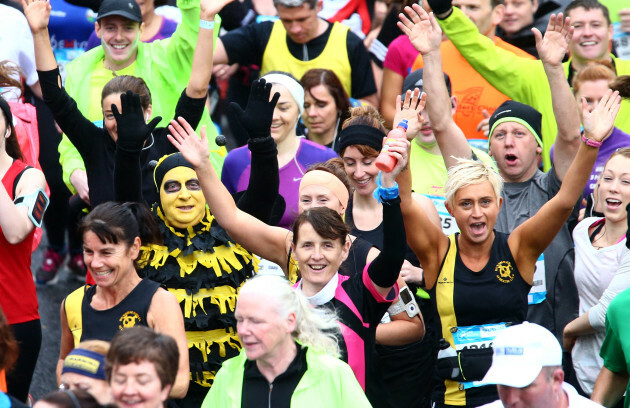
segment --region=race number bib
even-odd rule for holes
[[[268,275],[274,275],[284,277],[285,275],[281,267],[274,263],[262,258],[257,255],[254,255],[259,259],[258,270],[257,274]]]
[[[542,303],[546,298],[547,291],[546,286],[546,279],[544,259],[544,254],[541,254],[536,263],[536,267],[532,287],[528,295],[528,304],[530,305]]]
[[[614,30],[613,41],[617,54],[620,59],[630,59],[630,33],[623,32],[620,28],[621,24],[619,22],[613,24]]]
[[[448,236],[460,231],[459,230],[454,217],[451,216],[447,210],[445,204],[445,197],[441,196],[429,195],[424,195],[431,199],[437,210],[440,218],[442,229],[444,234]]]
[[[492,324],[456,327],[451,328],[455,349],[458,351],[469,349],[478,349],[491,348],[494,340],[496,336],[499,332],[507,327],[507,323],[498,323]],[[467,382],[460,382],[459,386],[460,390],[481,386],[480,381],[471,381]]]

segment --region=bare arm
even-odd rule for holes
[[[174,384],[169,394],[169,398],[183,398],[187,392],[190,380],[190,374],[188,346],[185,331],[183,317],[180,306],[175,296],[164,289],[159,288],[154,295],[150,305],[147,318],[150,327],[159,333],[169,335],[176,341],[179,352],[179,358],[178,369]]]
[[[555,117],[563,120],[556,120],[558,131],[555,141],[554,162],[556,173],[559,179],[563,180],[576,154],[580,144],[580,122],[577,105],[575,99],[567,82],[562,61],[566,53],[574,31],[570,24],[570,18],[563,19],[563,14],[561,13],[557,16],[551,15],[544,38],[536,28],[532,29],[536,39],[537,50],[546,72],[551,92],[553,109]]]
[[[213,60],[215,65],[224,64],[229,64],[229,60],[224,46],[221,40],[221,38],[218,38],[216,42],[216,48],[214,51],[214,58]]]
[[[29,207],[24,205],[16,205],[4,188],[0,188],[0,227],[5,238],[11,244],[17,244],[23,241],[33,230],[35,226],[28,215]],[[32,194],[45,187],[46,182],[43,173],[39,170],[33,168],[25,171],[17,186],[15,198]]]
[[[457,126],[452,117],[452,104],[444,81],[440,48],[442,32],[433,14],[427,14],[418,4],[404,8],[409,18],[401,13],[398,25],[401,29],[407,35],[414,46],[423,55],[424,65],[423,77],[424,89],[428,96],[427,105],[427,112],[431,123],[431,127],[435,135],[447,168],[457,164],[456,158],[472,158],[472,151],[462,130]]]
[[[288,254],[289,232],[283,228],[269,226],[248,214],[238,209],[231,195],[221,182],[209,160],[208,143],[204,126],[201,132],[201,137],[198,137],[190,125],[180,118],[181,124],[175,121],[170,122],[168,138],[190,163],[194,166],[207,202],[215,218],[234,240],[248,250],[285,268]]]
[[[410,318],[405,311],[394,315],[390,315],[392,321],[389,323],[382,323],[377,326],[376,333],[376,343],[389,346],[401,346],[409,344],[413,342],[420,341],[424,337],[425,329],[423,318],[421,313],[417,316]],[[399,277],[398,281],[399,287],[402,288],[407,286],[403,279]]]
[[[60,385],[60,379],[64,361],[67,356],[72,350],[74,347],[74,339],[69,327],[65,310],[65,300],[63,300],[60,309],[60,319],[61,337],[60,352],[58,362],[56,368],[56,374],[57,384]]]
[[[608,408],[615,406],[618,401],[622,398],[628,383],[630,376],[627,372],[619,373],[612,372],[604,366],[601,370],[598,376],[590,399]]]
[[[508,244],[515,258],[519,270],[524,280],[531,284],[535,268],[535,261],[553,239],[567,219],[582,193],[598,154],[599,149],[590,147],[582,142],[576,157],[568,171],[557,194],[540,209],[535,215],[515,229],[508,239]],[[588,112],[588,107],[583,97],[582,107],[585,137],[600,143],[611,130],[620,105],[620,98],[617,92],[613,93],[610,89],[604,96],[598,105],[592,112]]]

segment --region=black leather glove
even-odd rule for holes
[[[146,141],[162,118],[158,116],[149,123],[145,123],[144,113],[143,113],[139,95],[129,90],[121,96],[121,104],[122,114],[114,104],[110,105],[117,124],[117,128],[118,138],[116,144],[118,149],[125,151],[134,152],[141,151]]]
[[[439,15],[446,13],[452,10],[452,0],[428,0],[428,3],[433,12],[436,17]]]
[[[252,83],[247,105],[244,111],[237,103],[233,102],[228,106],[227,113],[230,118],[230,123],[233,128],[236,123],[237,129],[231,129],[235,133],[245,132],[251,139],[260,138],[264,138],[270,136],[270,128],[273,117],[273,112],[280,95],[277,92],[270,101],[269,98],[272,85],[261,78]],[[239,124],[242,128],[238,128]]]

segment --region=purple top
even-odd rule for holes
[[[286,209],[278,225],[285,228],[290,229],[298,213],[299,185],[303,175],[312,164],[323,162],[338,155],[331,149],[300,137],[300,145],[294,158],[288,163],[278,170],[280,182],[279,191],[286,203]],[[223,183],[232,194],[247,189],[249,181],[251,168],[251,155],[247,145],[231,151],[225,159],[221,178]]]
[[[166,39],[172,36],[175,31],[177,27],[177,22],[173,20],[167,19],[166,17],[162,17],[162,24],[156,35],[147,41],[144,42],[150,43],[156,40]],[[101,41],[96,34],[94,30],[88,40],[87,45],[85,50],[88,51],[100,45],[101,45]]]
[[[618,148],[630,147],[630,135],[622,131],[615,126],[610,136],[603,140],[602,144],[599,150],[598,155],[583,193],[583,197],[585,198],[594,191],[600,176],[604,169],[606,163],[611,154],[615,152]],[[555,144],[551,147],[550,154],[551,159],[553,162]]]

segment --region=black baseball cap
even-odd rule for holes
[[[421,68],[412,72],[404,79],[402,91],[403,95],[410,89],[413,93],[414,88],[419,88],[420,92],[423,93],[423,68]],[[451,82],[449,77],[445,72],[444,77],[449,97],[452,93]]]
[[[135,22],[142,23],[142,17],[140,8],[135,0],[104,0],[101,4],[98,11],[97,21],[105,17],[112,16],[121,16]]]

